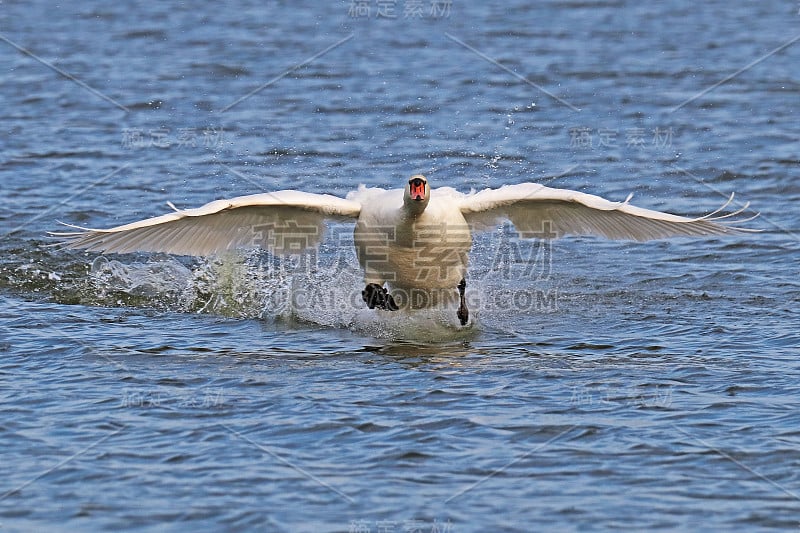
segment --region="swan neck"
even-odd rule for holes
[[[422,214],[425,210],[428,204],[428,199],[417,201],[409,199],[404,201],[403,210],[407,218],[416,218]]]

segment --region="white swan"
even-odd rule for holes
[[[387,190],[361,187],[346,198],[288,190],[218,200],[196,209],[178,210],[164,215],[108,229],[91,229],[71,226],[80,231],[54,233],[70,248],[119,253],[146,251],[190,255],[208,255],[238,247],[261,247],[278,254],[298,253],[319,243],[325,219],[356,219],[354,239],[359,261],[366,275],[362,297],[368,307],[395,311],[400,307],[385,285],[405,296],[400,306],[425,307],[460,294],[457,316],[463,326],[469,319],[464,297],[467,254],[471,246],[471,230],[491,228],[504,220],[510,220],[522,238],[554,238],[569,234],[602,236],[606,238],[644,240],[674,236],[704,236],[756,231],[730,226],[730,217],[740,214],[747,206],[727,215],[717,216],[731,201],[709,215],[693,219],[633,206],[625,202],[612,202],[590,194],[527,183],[463,194],[447,186],[431,190],[425,176],[413,175],[402,189]]]

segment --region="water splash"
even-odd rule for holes
[[[108,304],[148,306],[185,312],[207,313],[236,318],[254,318],[270,320],[297,320],[332,328],[343,328],[372,337],[427,342],[468,338],[477,330],[475,316],[465,328],[459,325],[454,305],[449,304],[422,310],[392,312],[366,309],[361,298],[362,279],[360,270],[329,265],[308,270],[300,268],[293,262],[256,253],[231,253],[200,261],[191,268],[171,257],[127,263],[101,256],[93,261],[90,271],[91,284],[99,303]]]

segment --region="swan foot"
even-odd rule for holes
[[[469,311],[466,305],[465,298],[465,294],[466,282],[463,278],[457,287],[459,292],[460,298],[460,303],[459,307],[457,311],[457,316],[462,326],[466,325],[468,321],[469,317]]]
[[[392,296],[388,293],[386,289],[380,285],[375,283],[371,283],[366,285],[365,289],[362,292],[362,298],[369,308],[372,309],[378,308],[384,310],[395,311],[399,309]]]

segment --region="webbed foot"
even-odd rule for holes
[[[465,294],[466,282],[463,278],[457,287],[459,292],[460,298],[460,303],[459,307],[457,311],[457,316],[462,326],[466,325],[468,323],[469,315],[469,311],[466,305],[465,298]]]
[[[384,310],[395,311],[399,309],[393,298],[384,287],[375,283],[371,283],[366,285],[365,289],[362,292],[362,298],[369,308],[372,309],[378,308]]]

